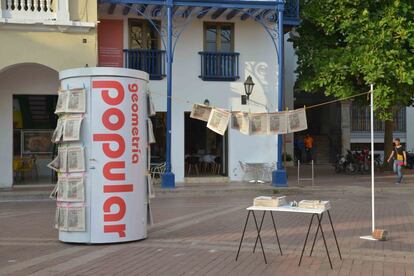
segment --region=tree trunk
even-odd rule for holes
[[[392,163],[386,163],[387,159],[390,155],[393,149],[393,137],[394,121],[390,120],[386,120],[385,122],[384,139],[384,168],[387,170],[391,170],[392,168]]]

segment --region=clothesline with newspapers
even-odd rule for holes
[[[301,131],[307,129],[307,121],[305,108],[289,111],[269,113],[230,112],[225,110],[200,104],[194,104],[190,116],[192,118],[207,122],[207,128],[223,136],[231,119],[231,128],[237,130],[246,135],[273,135],[291,133]]]

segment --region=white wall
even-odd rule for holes
[[[58,73],[50,68],[36,64],[20,64],[0,72],[0,128],[1,132],[0,139],[0,188],[11,187],[13,182],[13,173],[12,169],[13,155],[13,103],[12,105],[13,95],[22,94],[33,94],[42,95],[51,94],[55,95],[59,86]]]
[[[176,48],[173,65],[172,138],[172,169],[175,174],[177,183],[184,181],[184,145],[185,141],[184,112],[191,111],[192,103],[203,103],[205,99],[209,99],[210,105],[226,109],[256,112],[277,111],[277,60],[276,51],[269,36],[260,24],[251,20],[242,21],[238,20],[233,20],[235,28],[235,52],[240,52],[240,80],[233,82],[219,82],[203,81],[199,78],[200,72],[200,57],[198,52],[203,51],[203,21],[214,21],[208,15],[202,20],[195,19],[182,34]],[[277,136],[264,137],[254,136],[246,136],[230,129],[228,133],[228,156],[229,160],[228,169],[230,180],[238,181],[243,177],[238,161],[253,162],[276,162],[277,150]],[[166,79],[158,81],[150,81],[150,86],[157,111],[166,111]],[[244,88],[243,83],[248,75],[252,75],[255,85],[250,106],[240,106],[240,95],[244,94]],[[114,15],[102,15],[100,19],[124,19],[124,48],[128,48],[128,18],[121,16],[121,10],[116,9]],[[293,57],[293,49],[289,42],[286,47],[286,74],[292,74],[297,61]],[[292,94],[295,77],[291,76],[286,78],[285,88],[286,94]],[[286,97],[287,106],[293,109],[293,95]],[[132,11],[128,17],[134,17]]]

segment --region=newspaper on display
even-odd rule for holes
[[[287,113],[285,112],[280,112],[276,113],[268,113],[269,125],[268,133],[271,135],[274,134],[286,134],[287,132]]]
[[[156,111],[155,108],[152,98],[150,91],[149,93],[148,91],[147,96],[147,104],[148,116],[151,117],[156,115]]]
[[[300,109],[290,111],[287,113],[288,119],[288,129],[287,129],[289,133],[301,131],[307,129],[307,125],[306,112],[305,107]]]
[[[53,143],[57,143],[60,142],[62,137],[64,125],[65,121],[64,122],[64,117],[62,117],[57,120],[57,125],[53,133],[52,137],[52,141]]]
[[[78,89],[62,90],[58,91],[58,99],[55,111],[56,114],[65,113],[85,113],[86,109],[86,92],[84,88],[76,88]]]
[[[85,223],[85,206],[61,206],[57,207],[55,218],[55,227],[62,231],[79,232],[83,232],[86,230]]]
[[[47,166],[49,168],[57,172],[67,172],[67,148],[64,146],[60,146],[58,150],[58,154],[57,155]]]
[[[85,113],[86,109],[86,103],[85,105],[86,99],[86,92],[84,88],[79,88],[77,89],[70,89],[68,92],[66,109],[65,112],[68,113]]]
[[[75,202],[84,202],[85,200],[84,176],[70,176],[60,175],[58,181],[58,194],[57,199],[58,201]]]
[[[57,114],[64,113],[66,109],[67,95],[67,91],[65,90],[59,90],[58,93],[58,100],[56,105],[55,114]]]
[[[268,114],[266,113],[254,113],[250,114],[250,134],[257,135],[267,135],[268,129]]]
[[[248,113],[242,112],[232,112],[232,128],[239,131],[244,134],[247,135],[251,134],[250,133],[250,126],[249,117]]]
[[[65,117],[64,124],[63,137],[63,141],[78,141],[80,140],[80,136],[81,126],[83,119],[83,115],[79,114],[75,114],[77,115],[69,115]]]
[[[212,108],[208,106],[199,104],[194,104],[193,107],[192,111],[190,115],[191,118],[201,120],[207,122],[208,122],[210,117],[210,113],[212,112]]]
[[[84,148],[80,145],[75,145],[71,146],[68,146],[67,151],[67,171],[70,172],[84,172],[85,170],[85,165]]]
[[[230,112],[214,108],[211,111],[210,116],[208,120],[207,127],[213,131],[221,135],[225,135],[224,134],[227,129],[230,118]]]
[[[147,177],[147,186],[148,194],[148,198],[151,199],[155,198],[155,196],[153,184],[151,174],[148,174]]]
[[[150,118],[147,119],[148,131],[148,143],[151,144],[156,143],[156,141],[153,130],[153,126],[152,122]]]

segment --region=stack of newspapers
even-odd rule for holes
[[[254,199],[254,206],[267,207],[277,207],[285,205],[287,205],[286,198],[285,196],[278,197],[266,196],[260,196],[255,198]]]
[[[55,219],[55,228],[61,231],[73,232],[78,231],[82,232],[85,231],[85,188],[84,180],[86,168],[85,167],[85,149],[81,141],[81,127],[86,111],[86,88],[75,88],[77,89],[58,90],[58,100],[55,112],[59,117],[56,128],[52,137],[52,142],[57,144],[57,154],[51,163],[47,166],[58,174],[58,181],[52,195],[57,201],[57,205]]]
[[[331,206],[329,201],[313,200],[303,200],[298,203],[298,207],[300,208],[317,209],[329,209]]]

